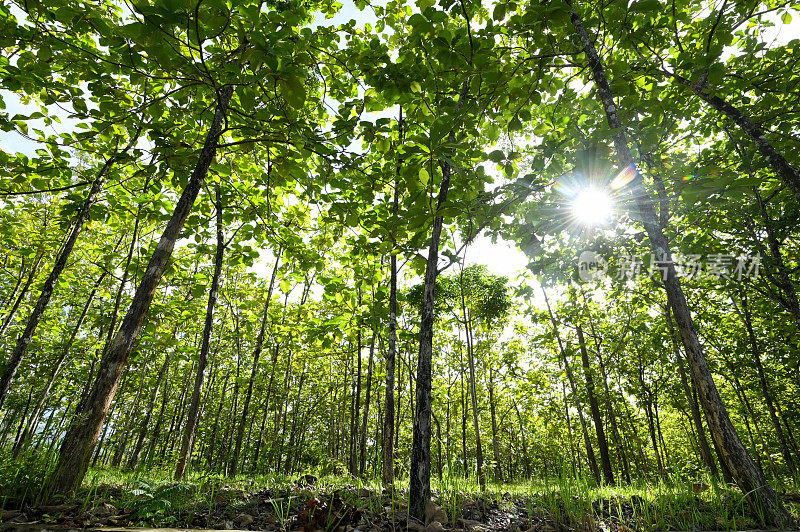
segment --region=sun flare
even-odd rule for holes
[[[572,204],[572,210],[573,214],[578,221],[585,225],[599,225],[608,221],[612,214],[613,210],[613,202],[611,196],[606,192],[593,187],[587,187],[577,193]]]

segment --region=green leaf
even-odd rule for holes
[[[506,14],[506,4],[498,3],[495,7],[493,13],[492,18],[497,21],[501,21],[505,18]]]
[[[303,80],[296,76],[290,75],[280,80],[279,83],[280,93],[289,106],[295,109],[301,109],[305,103],[307,96]]]
[[[430,176],[428,172],[425,168],[421,168],[419,172],[419,178],[420,184],[421,182],[423,186],[427,186],[430,180]]]

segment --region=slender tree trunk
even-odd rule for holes
[[[169,365],[171,355],[168,351],[163,364],[157,376],[156,382],[153,388],[150,400],[146,409],[145,418],[141,424],[135,445],[127,465],[128,469],[136,469],[140,458],[146,436],[150,427],[150,423],[157,398],[162,384],[165,378]]]
[[[0,326],[0,336],[1,338],[13,320],[13,318],[27,294],[28,290],[35,279],[38,272],[38,268],[44,255],[43,251],[42,253],[37,253],[34,261],[31,267],[25,283],[16,298],[11,308]]]
[[[430,453],[432,402],[431,394],[432,378],[433,334],[435,290],[435,282],[438,275],[438,263],[440,240],[444,217],[439,214],[447,198],[452,168],[448,162],[443,162],[442,167],[442,178],[432,228],[424,281],[422,309],[420,315],[420,340],[416,384],[416,413],[413,424],[413,436],[410,475],[410,492],[409,511],[410,515],[424,522],[425,518],[425,508],[430,498],[430,480],[431,460]],[[454,140],[451,132],[451,143]]]
[[[362,345],[362,339],[361,318],[359,313],[356,318],[357,324],[356,359],[356,380],[353,400],[352,405],[350,425],[350,451],[349,463],[350,473],[355,476],[358,472],[358,459],[359,429],[358,431],[362,384],[362,359],[361,355]],[[360,307],[362,300],[362,296],[359,290],[358,305]]]
[[[589,466],[593,477],[599,485],[601,482],[600,471],[597,464],[596,459],[585,419],[583,414],[582,405],[579,398],[576,382],[560,335],[555,317],[550,306],[549,301],[543,285],[542,292],[544,295],[550,319],[554,330],[554,334],[557,340],[559,352],[562,360],[571,390],[574,402],[578,413],[583,437],[586,449]]]
[[[594,383],[582,328],[578,325],[576,328],[578,337],[582,363],[586,384],[587,394],[590,406],[590,411],[594,422],[598,445],[601,457],[602,470],[605,483],[612,485],[615,483],[611,463],[609,450],[602,419],[595,393]]]
[[[238,462],[243,440],[246,423],[248,419],[250,405],[255,378],[258,371],[258,364],[264,341],[268,319],[269,310],[281,254],[283,249],[279,246],[275,259],[267,296],[265,303],[259,332],[253,354],[253,362],[249,381],[237,434],[233,456],[229,465],[228,472],[228,476],[235,477],[239,466]]]
[[[493,456],[495,463],[495,472],[496,482],[503,483],[503,478],[500,455],[500,447],[498,435],[498,431],[496,411],[496,404],[494,394],[495,389],[494,388],[493,368],[490,363],[489,368],[489,381],[488,386],[490,413],[492,428],[492,438]],[[510,469],[508,473],[512,473]]]
[[[640,382],[647,421],[648,431],[650,438],[660,477],[666,478],[666,473],[658,445],[658,441],[656,433],[655,422],[653,410],[653,400],[651,390],[644,381],[642,373],[644,371],[641,367],[638,376]]]
[[[664,463],[665,471],[666,473],[667,464],[670,463],[666,445],[662,434],[660,419],[658,403],[658,398],[657,394],[654,394],[654,399],[653,403],[655,419],[656,429],[659,441],[661,445],[661,455]]]
[[[691,414],[692,421],[696,432],[700,456],[702,460],[712,477],[716,478],[719,474],[707,440],[702,421],[700,410],[694,398],[685,372],[683,360],[675,333],[670,308],[666,305],[665,312],[669,332],[673,347],[673,351],[676,357],[682,388],[687,399]]]
[[[472,420],[475,434],[476,448],[477,475],[481,491],[485,491],[486,487],[486,482],[485,473],[483,469],[483,459],[482,442],[477,404],[476,379],[474,357],[470,324],[470,318],[464,301],[463,284],[461,286],[461,295],[462,309],[465,327],[465,333],[467,345],[467,354],[469,369],[469,389],[473,416]]]
[[[263,443],[263,436],[266,426],[266,422],[269,414],[270,398],[273,393],[274,380],[279,351],[279,346],[275,345],[273,349],[273,354],[271,362],[271,366],[270,377],[265,395],[265,401],[263,409],[263,414],[257,442],[252,461],[252,470],[257,470]]]
[[[758,375],[759,382],[766,406],[780,445],[783,457],[791,476],[796,476],[797,470],[788,443],[776,411],[773,395],[768,385],[765,371],[762,363],[760,350],[752,323],[752,317],[748,305],[746,296],[742,296],[741,301],[741,315],[745,325],[751,345],[751,351]]]
[[[23,429],[25,425],[25,420],[31,405],[34,390],[31,386],[28,396],[24,409],[20,417],[19,415],[20,420],[14,440],[14,442],[18,442],[20,438]]]
[[[467,429],[468,407],[465,386],[465,376],[463,357],[463,350],[459,344],[460,389],[461,400],[460,404],[461,414],[461,445],[463,474],[465,478],[469,478],[469,471],[467,453]]]
[[[34,446],[34,452],[38,449],[42,442],[46,440],[51,440],[56,439],[49,434],[50,429],[56,414],[58,403],[51,408],[50,413],[43,429],[39,435],[36,442]],[[32,434],[31,439],[34,438]]]
[[[382,444],[382,481],[385,487],[392,486],[394,481],[394,434],[395,412],[394,390],[395,380],[394,376],[397,347],[397,261],[396,252],[394,248],[390,253],[389,332],[387,351],[385,364],[386,376],[386,384]],[[400,162],[398,162],[396,171],[393,195],[392,215],[397,216],[399,209],[399,184]],[[399,112],[398,125],[398,139],[401,144],[403,140],[403,116],[401,107]],[[392,233],[393,249],[397,244],[396,239]]]
[[[612,430],[612,435],[617,451],[618,460],[624,479],[627,484],[631,483],[631,478],[628,461],[623,442],[616,419],[615,410],[613,404],[613,397],[609,388],[607,371],[606,371],[602,356],[598,349],[597,354],[598,365],[600,368],[603,379],[604,393],[608,411],[608,416]]]
[[[213,468],[218,428],[221,417],[221,413],[224,406],[227,389],[227,384],[230,377],[230,373],[226,373],[223,383],[221,396],[216,415],[215,417],[206,457],[206,467],[210,469]]]
[[[566,394],[566,386],[562,381],[562,394],[565,413],[565,417],[570,445],[571,469],[573,478],[577,478],[577,471],[575,446],[574,439],[569,411],[569,405]]]
[[[89,457],[96,442],[135,340],[138,335],[174,247],[216,154],[218,140],[221,135],[226,111],[234,90],[234,86],[223,86],[218,93],[215,114],[196,165],[143,275],[130,306],[112,346],[102,361],[94,385],[81,410],[77,412],[62,442],[57,466],[51,476],[48,488],[50,495],[71,493],[80,486],[87,469]]]
[[[304,361],[302,368],[296,397],[292,415],[292,425],[290,431],[290,435],[286,455],[286,460],[284,468],[284,473],[290,475],[292,471],[293,458],[296,453],[295,445],[296,437],[297,422],[300,415],[300,408],[302,392],[306,377],[306,366]]]
[[[389,307],[389,333],[385,366],[386,375],[382,445],[382,479],[384,486],[392,486],[394,479],[394,434],[395,412],[394,390],[395,386],[395,365],[397,345],[397,261],[395,253],[390,255],[390,284]],[[397,209],[397,191],[395,191],[394,213]]]
[[[190,400],[191,383],[193,382],[193,375],[196,375],[196,369],[199,365],[196,361],[192,361],[190,370],[186,375],[186,379],[182,388],[181,399],[176,411],[176,415],[174,418],[174,426],[170,428],[168,435],[169,441],[169,449],[167,454],[171,456],[175,448],[183,433],[180,429],[184,424],[184,417],[187,413],[186,405],[188,400]]]
[[[365,401],[361,431],[360,443],[360,453],[359,476],[363,478],[365,474],[366,461],[367,433],[370,405],[374,358],[375,344],[377,333],[377,318],[375,314],[374,293],[373,296],[373,327],[369,353],[367,376],[366,380]]]
[[[754,187],[754,193],[756,197],[763,220],[763,226],[766,233],[769,250],[777,270],[777,279],[772,281],[778,286],[783,295],[777,298],[779,301],[792,315],[796,325],[800,328],[800,301],[794,284],[789,274],[789,269],[784,260],[780,243],[775,232],[774,224],[766,205],[758,189]]]
[[[437,476],[439,481],[441,481],[443,477],[443,466],[442,462],[443,458],[442,453],[442,440],[441,425],[438,418],[432,410],[432,417],[433,421],[436,426],[437,436],[436,438],[437,442]]]
[[[633,215],[643,224],[655,254],[667,263],[667,270],[664,282],[669,303],[672,309],[683,340],[690,366],[707,419],[713,440],[720,450],[740,489],[757,510],[763,514],[767,523],[781,527],[790,521],[790,517],[741,442],[731,421],[713,379],[696,332],[680,281],[677,277],[668,242],[633,160],[629,147],[625,128],[621,121],[605,71],[594,44],[573,5],[573,0],[565,0],[571,9],[570,17],[575,31],[583,46],[597,91],[607,117],[610,128],[615,132],[613,138],[622,171],[631,173],[630,191],[636,202],[636,211]],[[800,181],[795,171],[789,184],[800,199]],[[757,142],[761,150],[769,144],[761,133]],[[775,154],[771,154],[771,163],[776,164]],[[786,178],[791,177],[788,167]]]
[[[61,353],[52,370],[49,378],[42,391],[19,441],[15,447],[13,452],[15,458],[18,457],[27,442],[32,436],[35,431],[42,413],[46,401],[53,386],[58,378],[76,337],[85,319],[89,309],[99,287],[107,275],[105,270],[96,282],[69,337],[62,348]]]
[[[141,393],[144,387],[145,377],[147,366],[148,365],[144,364],[141,371],[139,385],[133,402],[125,418],[125,422],[120,432],[121,439],[118,440],[116,449],[112,459],[112,466],[117,468],[121,464],[127,445],[130,434],[130,429],[134,419],[138,417],[138,410]]]
[[[201,392],[207,364],[213,325],[213,318],[219,287],[223,263],[225,247],[223,228],[223,208],[221,196],[220,185],[216,185],[216,245],[213,276],[209,291],[203,332],[194,385],[180,450],[174,474],[174,480],[179,481],[183,479],[190,459],[190,451],[194,442],[200,405]]]
[[[26,261],[25,257],[20,258],[19,273],[17,276],[17,281],[7,297],[4,297],[3,303],[0,307],[4,309],[11,301],[15,300],[18,291],[23,284],[23,280],[25,279]],[[5,324],[7,320],[8,316],[0,322],[0,324]],[[10,256],[4,261],[4,265],[8,264]],[[4,327],[0,327],[0,337],[4,329]],[[32,276],[28,276],[29,280]],[[12,311],[11,315],[13,315]]]
[[[0,408],[1,408],[22,360],[35,333],[38,325],[48,306],[55,286],[70,257],[71,253],[89,215],[90,208],[94,205],[105,182],[107,173],[122,154],[114,155],[106,160],[95,179],[89,192],[72,224],[71,230],[55,261],[52,269],[43,285],[37,302],[27,321],[24,331],[19,338],[5,366],[4,371],[0,379]]]
[[[524,466],[523,473],[526,480],[530,479],[531,474],[530,467],[530,462],[524,424],[517,402],[513,402],[520,428],[520,432],[521,448]]]

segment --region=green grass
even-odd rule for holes
[[[481,494],[476,479],[447,475],[432,482],[433,497],[454,524],[460,517],[465,503],[495,500],[504,509],[525,507],[529,520],[546,521],[585,531],[600,530],[600,522],[624,524],[631,529],[644,531],[713,529],[718,530],[739,530],[759,527],[759,520],[736,488],[706,479],[709,488],[699,493],[692,492],[692,480],[674,477],[651,482],[638,481],[629,485],[599,486],[586,479],[550,478],[487,484],[487,490]],[[210,517],[219,506],[243,504],[243,495],[266,489],[277,495],[293,493],[301,498],[309,498],[337,491],[344,501],[372,514],[381,514],[389,506],[398,517],[407,516],[408,479],[400,479],[386,493],[378,479],[363,480],[347,475],[325,475],[313,489],[299,491],[291,478],[280,475],[242,475],[232,478],[216,474],[191,472],[182,483],[175,483],[169,470],[126,472],[111,468],[92,468],[87,475],[83,486],[73,500],[85,509],[101,502],[135,510],[136,525],[165,526],[178,524],[182,510],[206,502]],[[18,462],[0,460],[0,508],[20,507],[23,503],[36,504],[48,463],[34,457],[24,457]],[[274,513],[279,523],[285,523],[291,511],[288,502],[275,503]],[[800,508],[787,504],[797,518]]]

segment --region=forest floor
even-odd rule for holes
[[[39,524],[54,528],[139,527],[278,531],[375,532],[440,532],[454,530],[473,532],[536,532],[658,530],[743,530],[759,528],[759,521],[734,487],[672,481],[625,486],[593,488],[580,481],[550,480],[491,486],[481,493],[471,479],[445,479],[434,484],[433,503],[428,507],[424,524],[408,516],[406,489],[382,490],[377,483],[366,483],[349,477],[305,477],[298,479],[266,477],[227,479],[223,477],[196,475],[183,483],[169,482],[167,474],[146,476],[126,474],[109,469],[92,471],[81,491],[72,499],[57,505],[38,505],[5,495],[0,488],[0,529]],[[784,502],[796,518],[800,515],[800,493],[795,490],[781,491]]]

